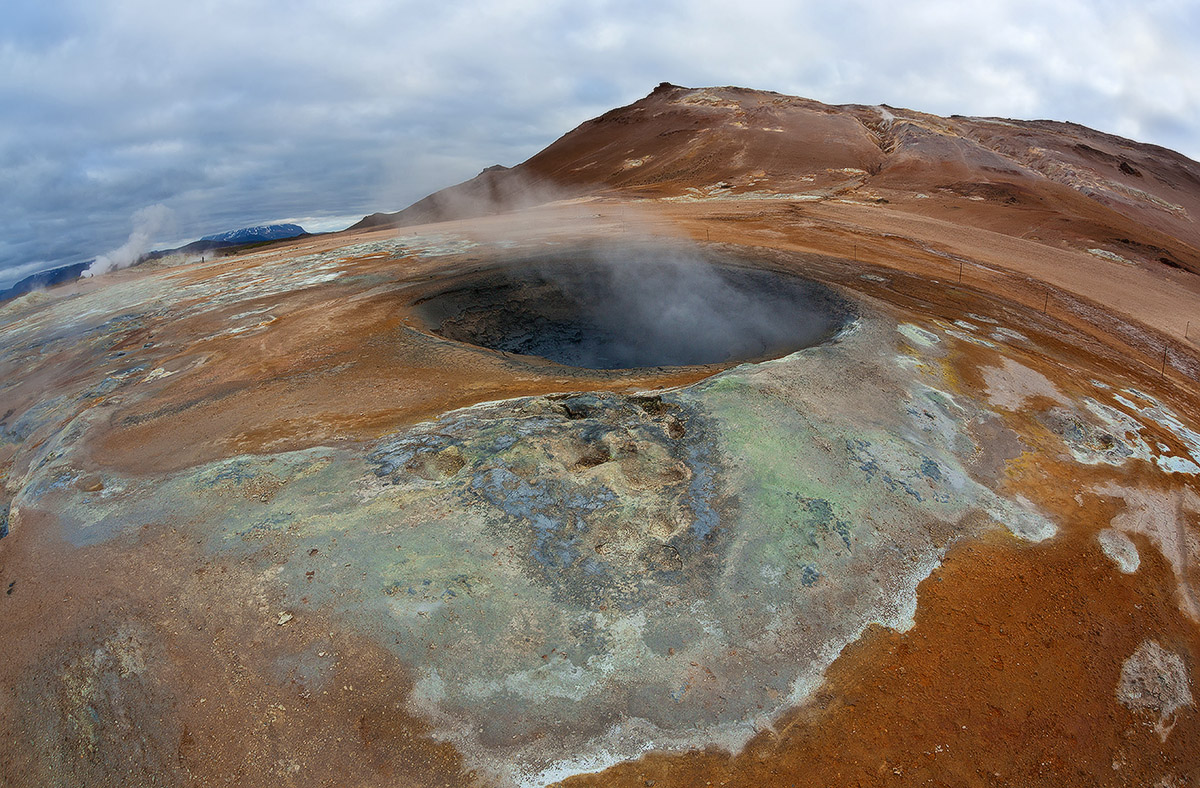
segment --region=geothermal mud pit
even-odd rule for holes
[[[608,370],[653,367],[719,364],[776,357],[829,340],[854,314],[847,303],[826,285],[787,274],[738,266],[739,261],[710,258],[664,246],[588,247],[518,260],[460,278],[451,287],[419,301],[418,313],[430,331],[449,339],[509,353],[538,357],[568,366]]]

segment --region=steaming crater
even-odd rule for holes
[[[855,315],[849,303],[830,288],[818,282],[778,272],[740,266],[667,247],[623,247],[619,249],[588,248],[523,259],[457,279],[453,285],[416,303],[417,313],[431,332],[451,340],[515,354],[538,357],[566,366],[604,370],[720,364],[775,358],[828,340]]]

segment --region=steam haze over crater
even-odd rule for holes
[[[722,266],[696,249],[658,244],[609,244],[556,250],[540,259],[529,259],[481,273],[423,301],[419,311],[432,331],[448,338],[511,353],[541,357],[568,366],[605,369],[716,364],[778,356],[828,339],[853,319],[853,309],[830,289],[816,282],[764,270]]]
[[[936,113],[1067,120],[1200,156],[1200,6],[1192,2],[928,3],[916,7],[859,0],[834,7],[814,2],[764,2],[734,7],[709,0],[699,2],[467,3],[372,2],[271,4],[257,0],[176,5],[130,0],[92,2],[9,0],[0,41],[0,288],[30,273],[119,251],[137,234],[148,209],[171,212],[147,243],[161,247],[248,225],[292,220],[311,231],[340,228],[373,211],[393,211],[493,164],[515,165],[589,117],[642,96],[661,80],[686,85],[738,84],[838,103],[889,104]]]

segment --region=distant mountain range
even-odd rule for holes
[[[285,239],[305,234],[305,230],[297,224],[275,224],[258,226],[202,237],[200,241],[208,241],[235,244],[242,244]]]
[[[19,281],[7,289],[0,289],[0,302],[37,289],[43,289],[75,279],[87,268],[91,265],[91,261],[72,264],[47,271],[38,272]]]

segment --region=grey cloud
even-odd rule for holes
[[[462,3],[351,1],[336,5],[305,0],[283,6],[263,0],[176,4],[147,0],[11,0],[0,41],[0,216],[0,287],[38,260],[49,266],[84,260],[124,242],[134,212],[159,202],[173,209],[184,238],[299,215],[320,217],[396,209],[495,163],[514,165],[590,116],[643,96],[662,79],[688,85],[739,84],[841,103],[885,103],[933,112],[1066,119],[1200,155],[1200,12],[1195,3],[1067,0],[1052,5],[1024,0],[980,5],[943,1],[911,5],[852,0],[841,4],[771,1],[745,5],[712,0],[648,4],[614,0],[466,2]]]

